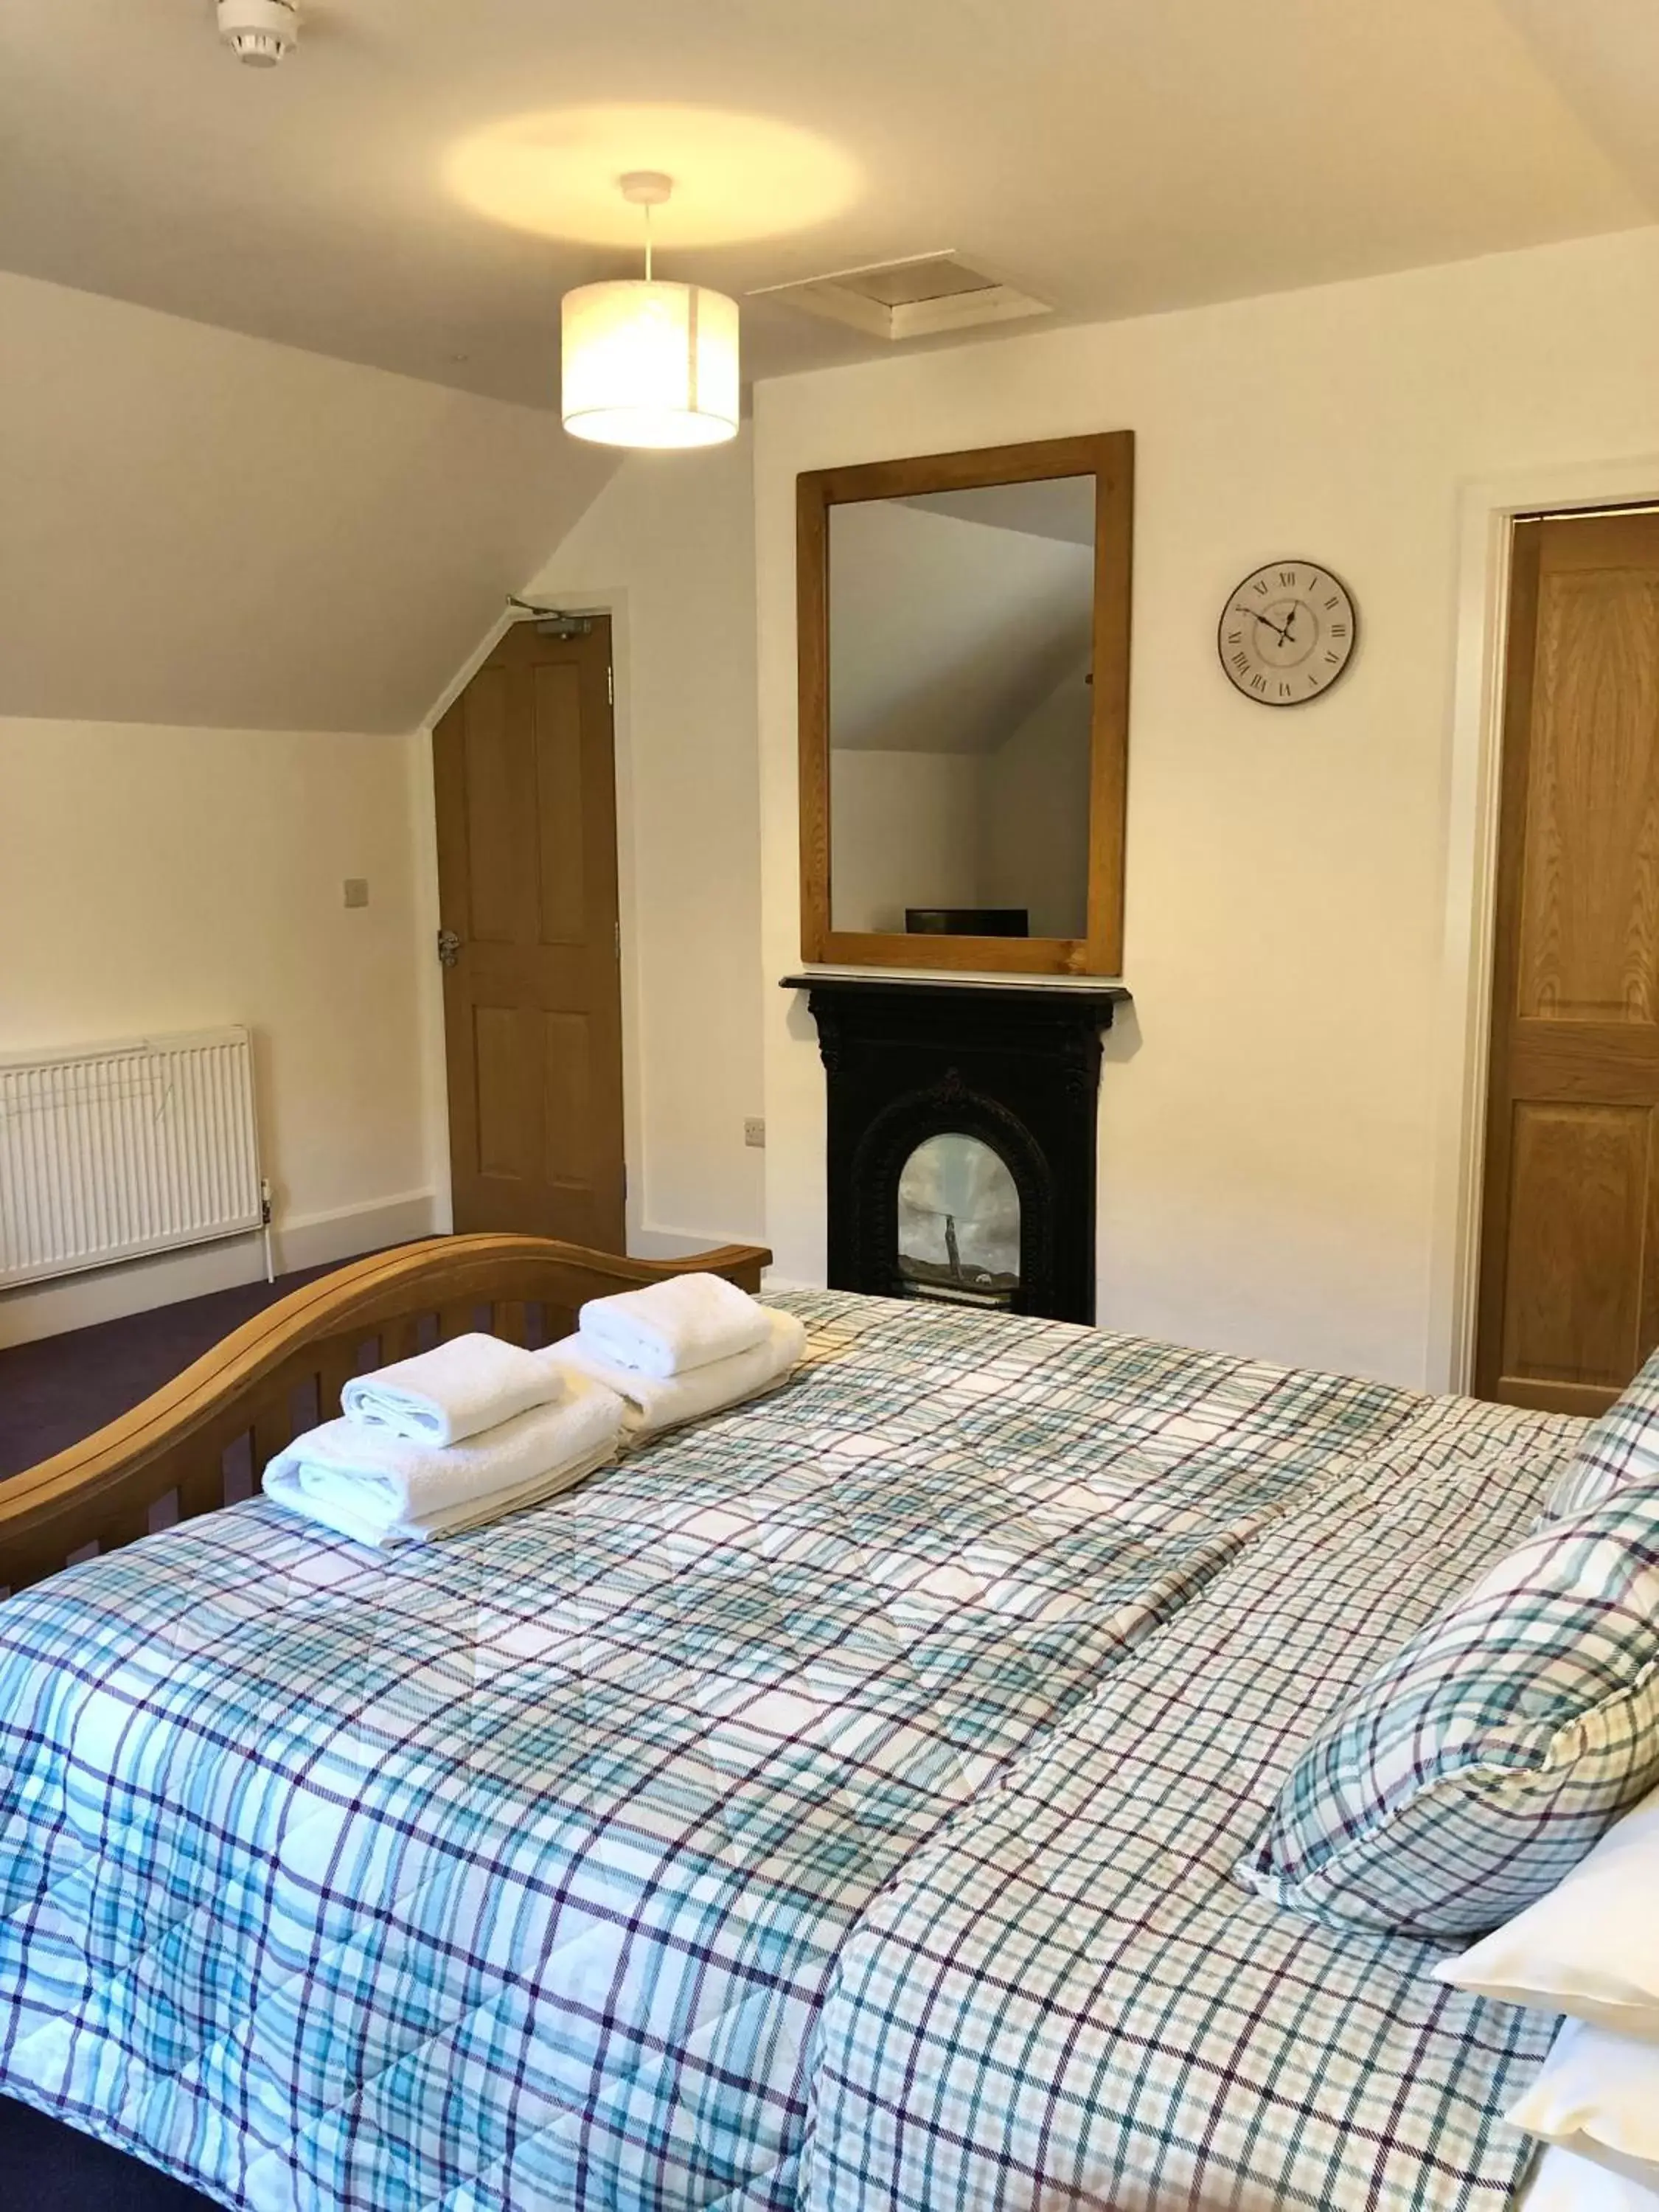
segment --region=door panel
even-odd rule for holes
[[[1507,1376],[1616,1392],[1623,1383],[1638,1329],[1650,1115],[1639,1109],[1518,1103],[1515,1114],[1504,1371]]]
[[[510,630],[434,732],[441,904],[444,926],[461,940],[444,984],[455,1227],[552,1234],[602,1249],[623,1249],[624,1229],[614,763],[609,689],[610,625],[598,619],[586,638],[543,638],[529,623]]]
[[[543,1018],[542,1042],[546,1117],[544,1172],[548,1180],[564,1188],[579,1188],[592,1178],[588,1152],[592,1123],[592,1025],[584,1015],[550,1012]]]
[[[538,668],[536,675],[536,775],[540,803],[537,818],[538,833],[539,937],[547,945],[580,945],[585,942],[587,904],[585,855],[588,836],[609,834],[614,845],[614,813],[601,802],[596,819],[590,820],[585,804],[576,670],[562,666]]]
[[[1507,678],[1476,1389],[1506,1401],[1590,1413],[1613,1401],[1659,1337],[1655,1123],[1659,1103],[1659,515],[1635,514],[1521,523],[1516,529]]]
[[[520,1012],[515,1007],[474,1006],[473,1014],[476,1064],[477,1172],[491,1179],[526,1181],[530,1168],[523,1150],[527,1116]]]
[[[1540,576],[1526,830],[1518,1012],[1522,1018],[1652,1025],[1659,1009],[1655,987],[1656,948],[1659,945],[1659,575],[1608,568]],[[1601,530],[1600,524],[1547,526]]]
[[[466,860],[465,884],[460,894],[471,939],[506,945],[513,940],[515,871],[513,855],[514,823],[521,815],[524,795],[514,775],[505,671],[485,667],[475,679],[465,698],[462,737]]]

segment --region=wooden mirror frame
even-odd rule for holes
[[[1134,458],[1134,433],[1127,430],[804,472],[798,477],[797,556],[802,959],[809,963],[872,967],[1116,976],[1121,973]],[[1091,793],[1086,934],[1083,939],[919,935],[836,930],[831,914],[830,659],[830,511],[835,505],[1085,475],[1096,478]]]

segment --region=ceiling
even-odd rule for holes
[[[564,437],[555,418],[12,275],[0,278],[0,715],[247,728],[406,731],[418,725],[521,587],[608,479],[615,457]]]
[[[1093,548],[1096,534],[1096,483],[1093,476],[1075,476],[995,485],[983,485],[958,490],[907,495],[901,503],[920,510],[950,516],[980,526]]]
[[[1124,316],[1636,226],[1659,217],[1659,10],[1640,0],[315,0],[297,52],[275,72],[240,69],[216,41],[211,0],[8,0],[0,15],[0,267],[494,397],[551,404],[561,290],[624,269],[609,179],[627,167],[675,167],[681,190],[657,222],[662,268],[737,292],[870,261],[952,247],[1078,321]],[[765,375],[881,351],[881,343],[769,301],[747,310],[750,374]]]

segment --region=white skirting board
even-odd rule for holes
[[[264,1279],[263,1241],[256,1235],[163,1255],[0,1294],[0,1349]],[[437,1194],[424,1189],[281,1223],[274,1233],[277,1270],[282,1273],[343,1261],[383,1247],[416,1240],[439,1232]]]

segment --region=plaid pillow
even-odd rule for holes
[[[1488,1931],[1555,1887],[1615,1819],[1659,1779],[1659,1481],[1571,1521],[1540,1528],[1498,1562],[1474,1588],[1410,1641],[1307,1746],[1279,1795],[1259,1849],[1236,1869],[1245,1885],[1271,1900],[1322,1922],[1440,1937]]]
[[[1544,1522],[1570,1518],[1599,1506],[1630,1484],[1649,1482],[1659,1476],[1659,1351],[1655,1352],[1616,1402],[1591,1423],[1572,1461],[1557,1476],[1546,1494],[1541,1517]]]

